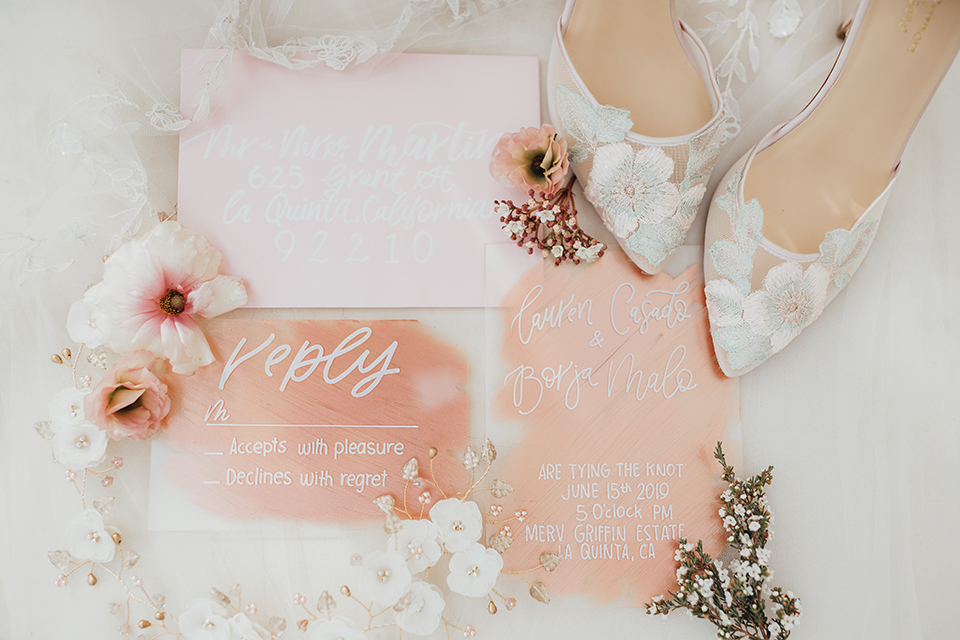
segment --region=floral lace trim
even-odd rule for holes
[[[207,62],[199,72],[207,77],[204,87],[194,96],[188,106],[196,109],[192,118],[184,118],[177,107],[168,103],[155,103],[146,114],[152,126],[162,132],[178,132],[192,123],[206,120],[210,114],[210,92],[220,87],[225,77],[227,63],[236,50],[242,50],[255,57],[295,70],[315,68],[325,65],[338,71],[344,70],[351,64],[362,64],[377,54],[392,51],[397,42],[416,18],[425,15],[448,13],[452,15],[451,28],[461,25],[486,10],[494,9],[503,4],[503,0],[480,0],[480,4],[458,0],[411,0],[392,24],[377,32],[380,42],[363,35],[340,35],[328,34],[318,37],[302,37],[290,39],[278,46],[266,46],[262,26],[259,22],[260,0],[229,0],[222,8],[212,28],[207,43],[209,48],[218,47],[223,51],[218,59]]]
[[[678,184],[671,181],[676,163],[661,147],[647,146],[626,140],[633,123],[628,111],[607,105],[593,106],[582,96],[562,86],[557,86],[557,103],[560,120],[568,136],[576,142],[569,147],[570,163],[578,164],[593,156],[593,163],[585,190],[586,197],[597,207],[608,227],[633,252],[641,256],[654,268],[658,268],[682,243],[705,193],[705,185],[719,153],[718,133],[723,119],[687,143],[688,158],[683,178]]]
[[[715,241],[707,250],[720,277],[712,280],[705,286],[706,302],[715,346],[725,353],[730,368],[737,371],[759,364],[784,347],[820,316],[829,299],[831,284],[835,293],[844,288],[851,278],[855,264],[869,246],[877,229],[878,220],[870,220],[852,230],[840,229],[827,233],[819,248],[819,259],[806,265],[796,261],[787,261],[773,268],[766,274],[761,288],[751,292],[750,280],[753,270],[753,257],[762,237],[763,210],[755,198],[738,208],[736,199],[743,172],[742,167],[727,184],[726,193],[716,198],[717,206],[728,214],[733,238]]]

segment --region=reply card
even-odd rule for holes
[[[180,136],[179,220],[203,233],[224,253],[224,271],[244,278],[252,307],[480,307],[485,305],[485,245],[508,243],[491,203],[503,193],[488,171],[490,152],[501,134],[540,122],[537,58],[404,54],[371,71],[359,66],[345,70],[293,71],[236,51],[222,86],[211,93],[212,115],[208,120],[184,128]],[[222,53],[189,49],[183,52],[182,95],[186,104],[208,81],[195,70]],[[538,260],[521,252],[510,252],[510,267],[493,271],[509,281],[491,288],[501,290]]]
[[[675,552],[679,538],[704,539],[707,552],[717,553],[726,542],[717,512],[721,471],[711,455],[718,441],[723,441],[730,460],[737,460],[736,429],[740,424],[737,381],[724,377],[715,363],[708,332],[702,278],[695,265],[676,279],[666,275],[644,276],[618,251],[613,251],[591,266],[548,269],[542,280],[532,278],[516,288],[503,311],[504,337],[501,352],[503,368],[496,402],[501,415],[522,425],[523,435],[509,457],[503,477],[514,486],[530,517],[514,527],[511,553],[532,563],[547,544],[564,558],[562,569],[551,575],[551,592],[584,594],[601,603],[617,599],[636,607],[675,587]]]
[[[205,331],[218,361],[189,376],[172,376],[169,382],[176,404],[163,431],[162,444],[172,452],[157,470],[192,503],[214,513],[233,518],[270,515],[330,522],[346,522],[382,518],[372,501],[384,493],[402,494],[401,468],[413,456],[423,457],[428,449],[462,450],[468,439],[468,399],[462,388],[468,378],[464,355],[414,320],[358,321],[217,320],[206,323]],[[436,473],[456,472],[456,462],[449,456],[437,456]],[[188,528],[183,523],[151,522],[154,528]],[[151,482],[151,510],[155,501],[158,482]]]

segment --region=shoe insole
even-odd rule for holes
[[[564,44],[572,63],[586,86],[600,104],[613,106],[630,111],[636,133],[653,137],[670,137],[693,133],[705,125],[712,117],[710,96],[707,88],[679,40],[680,34],[671,10],[671,0],[577,0],[564,37]]]
[[[755,156],[744,183],[744,200],[757,198],[765,213],[763,235],[786,250],[803,254],[817,253],[827,231],[850,228],[886,187],[908,137],[960,45],[960,0],[925,1],[919,0],[872,0],[836,83],[801,124]]]

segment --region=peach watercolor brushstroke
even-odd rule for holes
[[[437,478],[462,478],[462,470],[451,452],[464,449],[468,441],[468,397],[463,390],[468,374],[465,358],[456,348],[439,340],[416,320],[362,321],[213,320],[203,324],[217,361],[192,376],[170,376],[168,383],[176,405],[162,435],[175,449],[165,469],[192,502],[217,514],[238,518],[264,514],[337,523],[383,518],[371,501],[384,493],[403,497],[402,465],[412,457],[418,457],[425,475],[428,449],[435,446],[441,453],[433,462]],[[377,387],[364,397],[354,397],[350,390],[367,375],[354,370],[337,384],[327,384],[323,377],[324,363],[302,382],[290,381],[282,394],[279,388],[295,355],[305,342],[322,345],[324,354],[330,354],[348,335],[365,326],[373,330],[365,344],[333,361],[330,379],[347,370],[364,350],[370,350],[365,362],[368,367],[395,340],[398,344],[389,366],[401,372],[383,376]],[[230,424],[419,425],[415,428],[249,427],[205,426],[207,411],[221,398],[229,417],[220,420]],[[403,443],[403,454],[334,456],[335,443],[346,439],[354,442]],[[279,486],[270,484],[226,486],[228,468],[243,471],[289,472],[291,484]],[[224,367],[241,338],[247,338],[240,355],[248,354],[272,334],[276,336],[270,345],[232,371],[222,392],[219,386]],[[287,441],[286,453],[228,455],[235,437],[238,442]],[[354,487],[340,486],[340,473],[381,474],[386,471],[386,486],[366,486],[361,493]],[[300,474],[328,470],[335,481],[333,487],[301,486]],[[265,375],[265,362],[273,350],[283,344],[290,345],[292,353],[271,368],[272,376]],[[323,440],[328,445],[328,455],[299,455],[297,445]],[[418,505],[415,494],[411,494],[412,505]],[[203,484],[218,479],[222,484]]]
[[[535,282],[532,276],[509,295],[503,314],[506,334],[501,351],[506,379],[495,400],[499,415],[520,425],[525,434],[509,456],[502,477],[517,489],[503,507],[507,514],[522,506],[529,511],[527,521],[513,524],[512,565],[533,565],[546,547],[566,558],[548,582],[552,594],[584,594],[597,604],[618,600],[627,606],[639,606],[675,587],[677,525],[683,524],[683,536],[691,540],[703,539],[708,553],[718,553],[726,542],[718,514],[718,495],[724,487],[712,452],[717,442],[723,440],[729,461],[740,459],[733,431],[739,424],[738,383],[723,376],[715,360],[709,336],[701,272],[696,264],[675,280],[666,274],[643,276],[620,252],[611,252],[589,268],[566,266],[547,270],[541,295],[518,319],[517,315]],[[517,408],[515,379],[506,373],[526,364],[536,373],[572,364],[557,388],[545,389],[541,402],[532,412],[536,383],[525,381],[523,400]],[[558,326],[532,331],[534,313],[557,307],[557,301],[571,302]],[[607,464],[609,477],[573,478],[571,464]],[[666,482],[670,488],[664,499],[637,499],[639,485]],[[590,381],[581,378],[579,403],[568,409],[571,374],[591,368]],[[605,511],[610,506],[640,507],[640,515],[595,519],[594,508]],[[588,525],[623,527],[625,540],[603,541],[609,530],[594,529],[594,542],[584,540]],[[683,464],[678,476],[648,475],[647,465]],[[639,477],[625,475],[615,463],[638,463]],[[613,499],[608,484],[629,484],[630,492]],[[634,371],[643,370],[627,392],[630,357],[633,353]],[[561,499],[571,486],[587,494],[588,498]],[[614,559],[582,559],[582,554],[613,552]],[[655,308],[661,308],[662,322],[652,316],[645,327],[641,318]],[[546,464],[558,465],[560,480],[543,479],[552,470]],[[583,505],[588,517],[578,519],[577,505]],[[621,362],[625,362],[608,389],[608,381]],[[638,307],[639,324],[630,319],[633,307]],[[654,504],[659,507],[658,515],[673,515],[654,520]],[[638,383],[642,400],[637,400]]]

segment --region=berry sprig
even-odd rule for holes
[[[537,192],[532,189],[528,192],[529,200],[518,206],[511,200],[494,201],[495,211],[500,217],[505,233],[531,254],[536,250],[540,250],[545,258],[552,257],[556,266],[569,259],[575,264],[582,262],[592,263],[604,254],[606,246],[583,231],[578,225],[576,203],[571,189],[577,178],[573,175],[565,186],[555,194]]]

